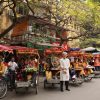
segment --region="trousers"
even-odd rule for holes
[[[64,81],[60,81],[60,90],[63,91],[63,87]],[[65,81],[65,88],[68,89],[69,83],[69,81]]]

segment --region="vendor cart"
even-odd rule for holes
[[[72,76],[70,71],[70,77],[71,75],[69,83],[71,85],[80,86],[84,81],[83,76],[79,73],[81,73],[82,69],[78,68],[73,69],[75,70],[75,74],[73,75]],[[71,70],[72,70],[72,69],[71,68]]]
[[[35,91],[36,95],[38,92],[38,85],[39,77],[38,72],[39,56],[38,51],[36,49],[24,47],[16,46],[11,46],[12,49],[15,50],[16,54],[16,57],[15,57],[17,61],[18,65],[19,68],[16,70],[16,74],[15,85],[15,92],[18,93],[18,91],[20,88],[24,88],[26,89],[26,93],[27,91],[30,87],[36,90]]]
[[[70,79],[69,83],[72,85],[78,86],[82,84],[84,81],[83,74],[84,76],[84,68],[82,68],[82,65],[80,61],[79,62],[80,58],[79,60],[80,56],[81,58],[82,52],[78,51],[70,51],[69,53],[69,57],[71,61],[70,72]],[[73,58],[73,59],[72,60],[72,58]]]
[[[93,54],[94,59],[94,63],[95,71],[94,72],[95,76],[93,77],[98,78],[100,78],[100,53],[96,54]]]
[[[60,75],[59,64],[60,66],[59,61],[60,57],[63,51],[63,49],[61,48],[52,48],[50,49],[46,49],[44,53],[46,58],[46,62],[47,64],[45,74],[44,84],[44,88],[46,88],[48,84],[51,84],[53,86],[56,84],[60,84]]]
[[[88,67],[87,65],[85,69],[84,67],[85,74],[84,79],[85,82],[88,82],[92,80],[92,77],[93,79],[95,75],[93,70],[96,68],[90,65],[88,65]]]

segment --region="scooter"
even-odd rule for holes
[[[80,86],[84,81],[83,77],[81,75],[77,75],[77,74],[74,68],[72,68],[70,72],[70,79],[69,84],[71,85]]]

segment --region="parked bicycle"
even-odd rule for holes
[[[0,99],[4,98],[6,96],[7,92],[7,83],[4,77],[0,75]]]

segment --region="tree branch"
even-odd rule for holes
[[[16,23],[17,17],[16,12],[15,7],[16,9],[16,0],[12,0],[12,1],[14,5],[11,9],[12,9],[14,16],[14,20]]]
[[[6,35],[16,24],[17,23],[13,23],[5,30],[3,31],[5,32],[0,33],[0,39]]]
[[[28,0],[25,0],[29,9],[30,9],[34,16],[34,12],[30,5]]]
[[[10,6],[14,4],[12,3],[10,4],[9,4],[3,7],[0,11],[0,14],[1,16],[5,8],[9,7]]]
[[[2,4],[4,1],[5,0],[1,0],[0,3],[1,6]]]

